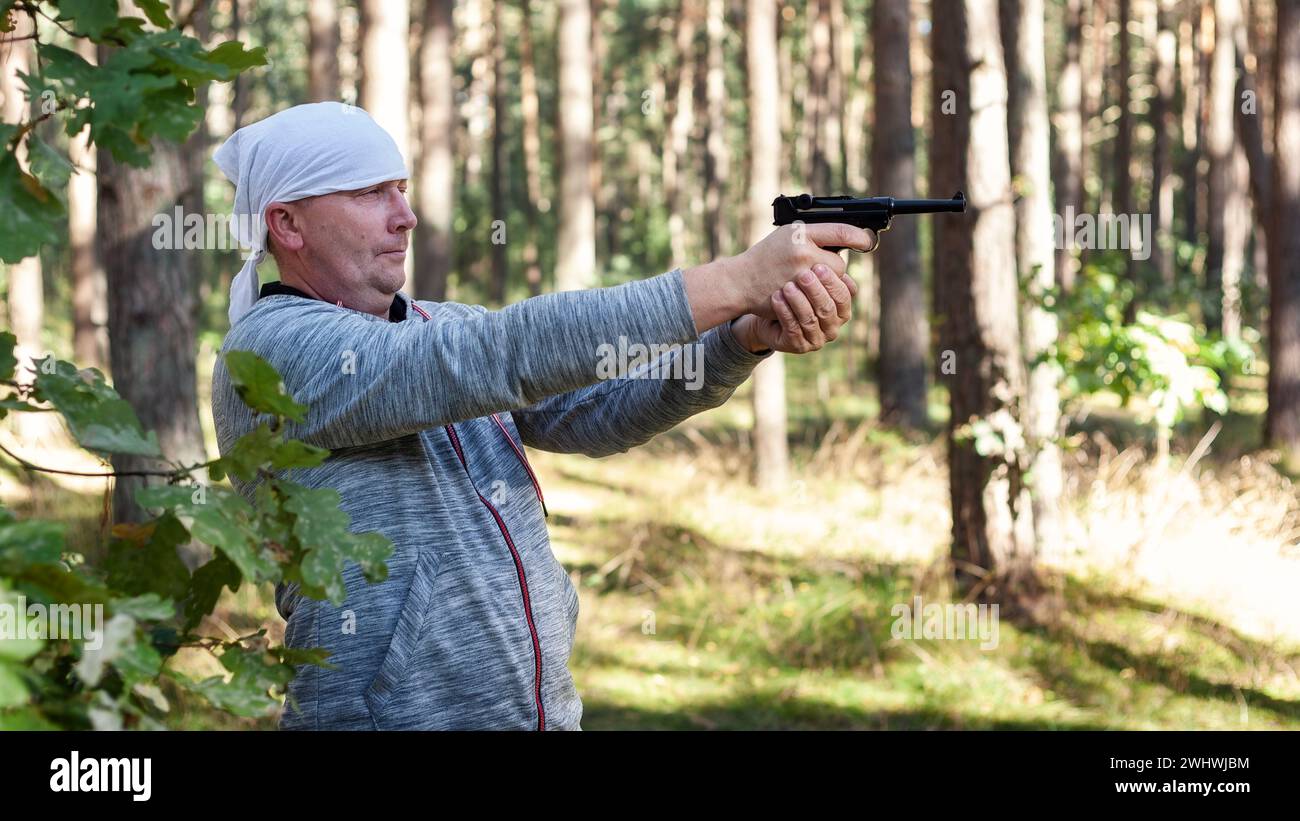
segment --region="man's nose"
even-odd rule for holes
[[[414,228],[418,220],[410,206],[405,194],[398,189],[394,188],[396,200],[394,208],[394,217],[391,225],[393,231],[409,231]]]

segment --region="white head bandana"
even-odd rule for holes
[[[214,161],[236,188],[230,227],[240,244],[252,252],[231,284],[229,316],[232,325],[251,308],[260,293],[256,267],[265,257],[267,231],[262,212],[271,202],[287,202],[334,192],[362,189],[386,181],[410,178],[409,170],[393,138],[362,109],[334,101],[295,106],[235,131],[215,152]]]

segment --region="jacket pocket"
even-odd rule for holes
[[[420,555],[406,596],[401,608],[388,649],[374,678],[364,693],[365,702],[377,727],[382,728],[385,708],[393,696],[402,686],[414,654],[424,633],[423,627],[432,603],[434,584],[439,568],[439,558],[430,551]]]

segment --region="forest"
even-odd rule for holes
[[[0,329],[0,729],[275,729],[290,680],[325,654],[287,644],[275,584],[293,580],[311,598],[341,604],[345,567],[378,584],[397,557],[383,534],[352,532],[336,491],[290,481],[331,454],[284,435],[307,413],[265,360],[240,351],[225,358],[242,400],[269,423],[220,453],[213,416],[213,376],[227,331],[230,287],[248,252],[228,224],[236,193],[212,155],[236,130],[303,102],[339,101],[362,108],[392,137],[411,170],[407,197],[414,216],[403,291],[416,299],[503,308],[541,295],[614,286],[740,254],[771,234],[779,195],[966,199],[965,212],[897,216],[872,252],[842,252],[857,287],[851,322],[822,351],[766,356],[732,398],[633,449],[598,459],[530,449],[553,552],[580,599],[570,672],[584,703],[582,729],[1300,729],[1300,215],[1300,0],[176,0],[0,0]],[[102,619],[91,640],[13,634],[13,614],[33,606]],[[231,480],[263,479],[271,493],[244,498]],[[260,281],[278,278],[269,256]]]

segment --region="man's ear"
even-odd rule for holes
[[[303,247],[304,241],[301,230],[300,216],[287,203],[270,203],[264,213],[268,231],[267,243],[268,253],[274,250],[297,251]]]

